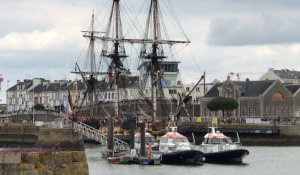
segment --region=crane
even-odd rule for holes
[[[0,75],[0,93],[1,91],[1,83],[2,83],[4,79],[1,73]]]
[[[231,72],[229,73],[230,77],[231,77],[235,75],[237,77],[237,81],[240,81],[241,74],[242,75],[257,74],[262,74],[259,72]]]
[[[4,79],[1,73],[0,76],[0,94],[2,92],[1,85]],[[0,102],[2,102],[1,96],[0,98]]]

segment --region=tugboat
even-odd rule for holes
[[[170,127],[171,131],[167,133],[160,138],[159,151],[161,154],[161,163],[163,164],[167,164],[188,165],[193,165],[202,164],[203,162],[203,154],[204,153],[199,150],[195,150],[193,145],[188,141],[187,137],[184,136],[177,132],[177,127]]]
[[[241,149],[241,145],[240,140],[238,135],[237,133],[238,142],[232,142],[231,138],[226,136],[222,133],[220,131],[216,131],[216,127],[209,127],[212,131],[204,136],[204,140],[200,146],[200,150],[204,153],[205,162],[210,163],[242,163],[245,156],[249,155],[249,151],[245,149]]]

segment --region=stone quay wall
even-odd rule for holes
[[[0,175],[84,175],[89,174],[88,169],[88,165],[84,149],[84,145],[82,135],[77,133],[73,132],[71,128],[49,128],[35,127],[23,123],[19,124],[10,124],[0,125]]]
[[[88,165],[86,160],[85,151],[56,151],[54,152],[0,152],[0,174],[3,175],[88,175]]]

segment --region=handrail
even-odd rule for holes
[[[80,123],[73,122],[73,127],[72,127],[74,131],[79,133],[91,139],[93,139],[103,144],[107,144],[108,135],[102,133],[98,130],[90,126],[80,122]],[[113,139],[116,146],[117,147],[122,149],[128,147],[128,144],[125,142],[119,139],[114,137],[114,139]]]

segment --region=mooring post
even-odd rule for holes
[[[135,118],[131,118],[130,121],[130,149],[134,149],[134,145],[135,139],[134,141],[135,137],[135,127],[136,123]]]
[[[140,149],[141,156],[145,156],[145,124],[143,121],[141,124],[140,122],[141,137],[141,145],[140,147],[141,151]]]
[[[109,154],[108,152],[109,156],[114,156],[114,122],[113,117],[109,117],[108,119],[108,123],[107,127],[108,125],[107,131],[108,129],[107,147],[107,148],[109,152]]]

